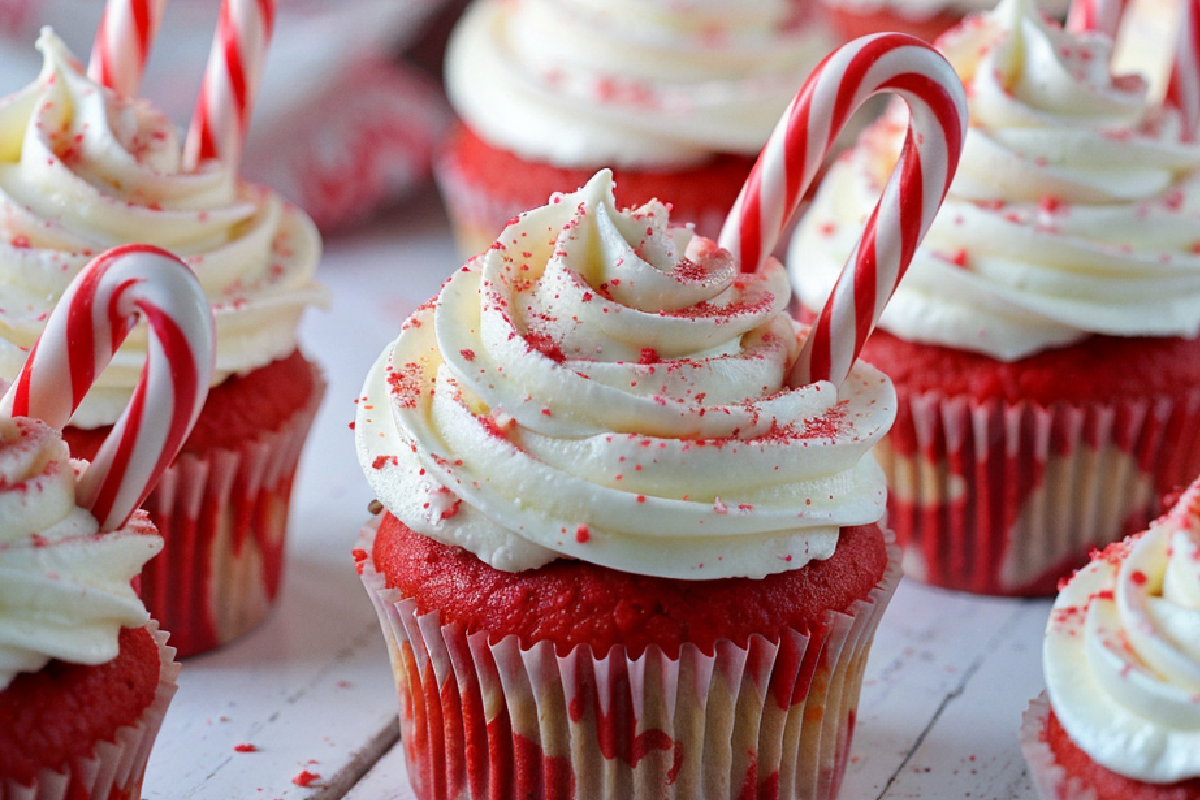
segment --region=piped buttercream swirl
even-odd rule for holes
[[[53,658],[85,664],[101,664],[117,656],[119,629],[144,625],[150,617],[131,586],[131,580],[140,573],[143,565],[162,548],[162,541],[149,524],[136,518],[119,530],[100,534],[95,517],[75,504],[76,475],[63,439],[42,421],[24,418],[0,418],[0,690],[19,672],[36,671]]]
[[[1142,781],[1161,783],[1200,777],[1200,489],[1192,487],[1181,503],[1143,534],[1110,546],[1070,580],[1057,598],[1047,629],[1043,658],[1049,700],[1065,731],[1094,761],[1119,774]]]
[[[971,18],[937,42],[968,88],[971,123],[960,165],[943,206],[879,323],[882,328],[904,339],[979,351],[1009,361],[1094,334],[1195,336],[1200,330],[1200,258],[1196,223],[1200,208],[1200,145],[1181,141],[1177,114],[1148,101],[1143,80],[1134,76],[1113,76],[1109,69],[1111,42],[1099,34],[1069,34],[1042,17],[1029,0],[1005,0],[991,13]],[[788,263],[799,295],[805,304],[818,307],[830,290],[899,151],[906,125],[900,107],[866,133],[851,153],[833,166],[793,241]]]
[[[320,251],[319,237],[309,217],[268,190],[238,181],[232,166],[210,163],[195,171],[184,168],[178,134],[170,121],[144,102],[123,99],[88,79],[61,41],[47,29],[37,43],[45,58],[42,73],[30,86],[0,101],[0,378],[11,380],[18,374],[49,313],[73,277],[94,256],[115,245],[136,242],[158,245],[183,258],[194,269],[212,305],[218,334],[215,381],[262,366],[296,349],[298,320],[305,307],[325,302],[325,292],[313,279]],[[113,423],[127,404],[145,362],[146,339],[144,326],[131,334],[76,413],[72,424],[94,427]]]
[[[800,11],[811,6],[786,0],[754,0],[734,4],[721,0],[478,0],[469,7],[455,32],[447,54],[446,77],[450,99],[461,117],[487,140],[525,157],[565,166],[656,166],[693,163],[723,152],[757,154],[807,73],[835,44],[825,29]]]
[[[513,571],[535,567],[563,554],[629,572],[680,578],[761,577],[831,555],[841,525],[875,523],[883,514],[887,487],[868,451],[892,423],[896,400],[889,380],[868,365],[858,364],[840,390],[825,381],[793,389],[783,382],[797,351],[797,331],[788,314],[787,276],[774,260],[758,275],[740,274],[727,251],[681,227],[669,227],[667,207],[657,202],[619,213],[614,204],[611,174],[604,170],[578,191],[519,217],[490,249],[450,277],[435,300],[418,310],[369,372],[355,422],[359,461],[383,505],[414,530],[468,549],[496,568]]]

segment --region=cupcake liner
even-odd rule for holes
[[[580,644],[561,656],[550,641],[523,648],[513,634],[492,643],[485,631],[467,635],[459,624],[441,624],[437,613],[418,614],[415,601],[388,587],[369,558],[378,518],[363,529],[358,545],[359,572],[379,616],[399,693],[402,744],[413,789],[419,800],[454,798],[542,798],[549,800],[651,797],[678,800],[742,796],[822,799],[835,797],[847,762],[863,671],[874,632],[900,577],[898,549],[889,544],[889,567],[879,584],[847,613],[829,612],[822,627],[807,635],[789,630],[776,645],[756,634],[744,648],[724,639],[708,655],[689,643],[672,659],[654,646],[634,660],[618,646],[603,656]]]
[[[935,393],[912,397],[901,392],[897,422],[875,453],[890,485],[888,524],[902,549],[905,574],[933,585],[985,594],[1026,596],[1054,594],[1058,580],[1086,562],[1088,553],[1143,528],[1162,510],[1161,495],[1187,483],[1200,471],[1200,389],[1178,395],[1080,406],[1058,405],[1049,408],[1029,403],[978,402],[964,397],[947,398]]]
[[[13,780],[0,778],[0,800],[72,800],[83,797],[93,800],[138,800],[141,796],[142,781],[151,750],[171,700],[175,694],[180,665],[174,661],[175,649],[166,645],[168,634],[160,630],[157,621],[151,620],[147,626],[157,643],[160,661],[160,675],[154,698],[137,723],[117,730],[112,741],[100,741],[87,758],[78,759],[63,771],[44,769],[39,772],[32,786],[19,785]]]
[[[153,616],[172,632],[172,640],[181,658],[201,653],[236,639],[261,623],[270,611],[280,590],[292,487],[301,452],[325,390],[325,382],[314,365],[315,387],[309,402],[274,431],[265,432],[233,449],[214,448],[203,455],[183,454],[176,459],[144,504],[164,540],[164,551],[147,563],[141,574],[143,600]]]
[[[1027,764],[1031,780],[1039,796],[1045,800],[1097,800],[1097,792],[1076,777],[1068,776],[1063,768],[1058,764],[1053,752],[1046,740],[1046,727],[1051,706],[1044,691],[1031,701],[1029,707],[1023,712],[1019,736],[1021,750]]]

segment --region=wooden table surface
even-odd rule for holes
[[[319,277],[332,291],[331,307],[307,314],[301,334],[306,349],[326,370],[330,386],[304,456],[293,505],[284,588],[280,604],[262,627],[224,649],[185,661],[180,686],[149,764],[143,795],[151,800],[330,800],[411,800],[396,728],[397,701],[376,616],[354,570],[350,550],[372,495],[357,465],[349,423],[366,370],[412,309],[435,293],[442,280],[459,265],[437,198],[430,192],[368,227],[328,241]],[[904,580],[883,619],[867,667],[850,763],[840,796],[845,800],[916,798],[990,800],[1033,799],[1017,740],[1020,714],[1041,688],[1040,645],[1050,602],[980,598],[937,590]]]

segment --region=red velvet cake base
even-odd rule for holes
[[[1054,594],[1058,580],[1086,562],[1088,552],[1142,529],[1163,510],[1162,497],[1200,474],[1200,339],[1095,337],[1007,364],[976,353],[906,342],[878,330],[864,347],[863,358],[889,374],[897,389],[899,408],[895,426],[875,452],[889,479],[889,525],[903,551],[906,574],[934,585],[979,593],[1022,596]]]
[[[444,623],[461,623],[468,634],[486,630],[493,641],[515,634],[526,648],[539,641],[551,640],[561,654],[582,643],[603,654],[618,643],[635,659],[652,643],[674,658],[685,641],[710,654],[715,642],[725,638],[744,648],[752,633],[774,641],[786,628],[806,632],[820,626],[827,611],[841,611],[866,596],[882,578],[889,558],[879,525],[844,528],[834,557],[761,579],[734,578],[700,581],[686,581],[635,575],[579,561],[559,559],[537,569],[512,574],[493,569],[464,549],[448,547],[412,531],[391,514],[384,514],[371,556],[389,586],[416,600],[419,614],[438,610]]]
[[[458,125],[442,155],[437,174],[464,256],[473,256],[486,249],[513,218],[523,211],[544,206],[552,194],[572,192],[585,184],[601,168],[612,167],[616,183],[616,200],[619,208],[637,206],[656,198],[672,206],[671,220],[673,224],[695,223],[699,233],[715,239],[756,158],[738,154],[720,154],[701,164],[682,168],[646,169],[616,167],[602,163],[580,168],[567,168],[521,158],[513,153],[487,144],[464,125]]]
[[[400,700],[401,737],[412,787],[419,800],[571,800],[587,798],[655,797],[664,800],[708,800],[714,797],[833,800],[847,765],[863,671],[875,629],[899,578],[897,548],[884,545],[878,525],[849,529],[824,571],[811,563],[766,591],[769,581],[721,580],[696,582],[646,579],[567,560],[514,576],[504,576],[463,551],[422,539],[386,516],[364,528],[353,557],[385,631]],[[428,603],[447,605],[425,612],[396,585],[406,586]],[[850,598],[844,609],[819,612],[818,607]],[[768,628],[801,619],[807,630]],[[747,637],[740,645],[722,635]]]
[[[112,741],[118,728],[136,724],[154,700],[160,674],[159,648],[147,628],[122,629],[119,635],[119,653],[112,661],[94,666],[52,661],[37,672],[18,674],[0,694],[0,775],[31,786],[42,768],[59,771],[76,759],[88,757],[99,741]]]
[[[263,620],[280,592],[291,491],[300,452],[325,389],[319,369],[297,352],[241,376],[232,376],[211,390],[197,423],[178,457],[143,505],[164,539],[164,550],[144,567],[141,577],[142,598],[153,616],[170,634],[180,658],[208,651],[249,631]],[[110,429],[83,430],[67,427],[63,433],[74,457],[92,458]]]

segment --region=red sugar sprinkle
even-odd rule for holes
[[[580,524],[577,528],[575,534],[576,541],[581,544],[587,543],[590,539],[590,532],[588,526],[585,524]]]
[[[1131,571],[1130,578],[1135,585],[1141,586],[1146,584],[1148,579],[1144,572],[1137,570]]]
[[[467,362],[473,362],[476,357],[474,350],[467,348],[465,348],[459,351],[461,355]]]
[[[1039,206],[1042,211],[1052,214],[1061,210],[1062,204],[1061,198],[1052,195],[1048,195],[1040,199]]]
[[[659,356],[656,349],[651,347],[645,347],[640,349],[639,354],[639,364],[651,364],[659,362]]]
[[[303,770],[292,778],[292,783],[297,786],[306,788],[311,786],[320,779],[321,775],[307,770]]]
[[[241,743],[234,745],[233,750],[236,752],[240,752],[244,753],[249,752],[257,752],[258,749],[256,745],[249,743]]]

